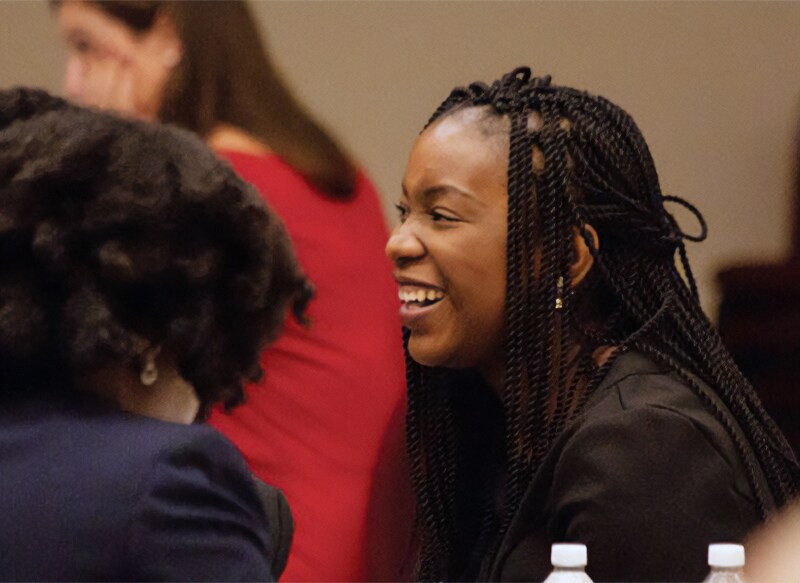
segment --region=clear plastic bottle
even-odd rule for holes
[[[562,543],[552,544],[551,551],[551,562],[554,568],[544,582],[547,583],[592,583],[592,581],[585,571],[587,563],[587,547],[582,544]]]
[[[719,544],[710,544],[708,550],[708,562],[710,569],[709,573],[703,583],[745,583],[743,573],[743,569],[745,562],[745,551],[743,546],[738,544]]]

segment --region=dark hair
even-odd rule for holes
[[[729,355],[699,305],[695,282],[686,256],[685,239],[704,239],[706,226],[697,210],[681,199],[662,195],[654,163],[641,132],[628,114],[604,98],[551,84],[549,77],[532,77],[529,68],[518,68],[490,86],[479,82],[454,90],[433,115],[428,123],[472,106],[484,108],[486,123],[509,122],[507,272],[506,289],[506,372],[503,400],[505,420],[504,454],[508,480],[501,516],[493,518],[493,500],[485,498],[468,511],[484,514],[472,539],[464,535],[466,518],[456,507],[456,488],[474,477],[460,465],[475,453],[463,451],[454,400],[464,395],[465,372],[422,367],[407,356],[409,411],[407,420],[408,446],[417,501],[420,538],[419,579],[438,580],[459,576],[455,563],[467,555],[478,561],[491,561],[529,483],[557,437],[583,410],[585,403],[618,357],[633,349],[672,369],[699,397],[729,433],[743,459],[762,518],[797,495],[799,471],[794,454]],[[584,239],[596,261],[588,277],[570,294],[575,232]],[[696,238],[683,233],[664,205],[666,201],[684,204],[698,216],[703,233]],[[591,355],[598,347],[616,347],[612,357],[599,368]],[[760,465],[772,492],[763,492],[757,479]],[[711,386],[730,412],[719,406],[705,385]],[[752,447],[738,436],[735,425],[739,423]],[[676,268],[676,254],[683,266],[685,281]],[[462,545],[470,544],[480,552],[470,554]],[[598,246],[587,224],[598,232]],[[457,383],[463,390],[450,390]]]
[[[0,91],[0,397],[18,397],[36,389],[69,390],[76,373],[116,361],[136,361],[143,342],[166,347],[174,354],[181,374],[194,386],[204,408],[218,401],[232,406],[243,400],[242,379],[257,376],[261,347],[279,333],[287,308],[300,317],[312,290],[297,264],[289,238],[279,218],[266,208],[259,195],[191,133],[179,129],[133,121],[77,107],[37,90]]]
[[[249,8],[243,1],[169,1],[103,0],[90,3],[122,22],[137,33],[147,32],[153,25],[158,15],[164,14],[174,23],[183,46],[183,58],[174,71],[169,81],[159,117],[163,121],[177,124],[205,136],[220,122],[239,127],[259,138],[314,185],[333,197],[347,197],[352,194],[355,182],[355,168],[338,145],[295,99],[268,56]]]

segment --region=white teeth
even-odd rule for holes
[[[419,289],[415,290],[398,290],[398,296],[401,301],[405,303],[412,302],[417,302],[421,303],[425,301],[433,301],[442,299],[445,295],[442,291],[429,289],[428,290]]]

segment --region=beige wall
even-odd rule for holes
[[[294,89],[359,159],[383,192],[387,209],[398,193],[406,156],[418,130],[452,86],[478,79],[490,80],[519,64],[529,63],[536,71],[552,73],[556,82],[590,89],[624,106],[640,124],[656,159],[665,193],[679,194],[698,204],[710,224],[709,242],[689,248],[708,308],[715,310],[714,272],[722,263],[753,258],[767,260],[779,257],[787,250],[790,220],[791,146],[796,117],[800,116],[800,2],[766,3],[700,2],[378,2],[370,1],[258,2],[254,8],[264,27],[269,45]],[[0,87],[15,84],[37,84],[56,90],[59,85],[60,55],[46,3],[0,0]]]

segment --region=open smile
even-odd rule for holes
[[[400,314],[403,325],[408,326],[436,309],[446,296],[445,292],[439,289],[431,287],[416,285],[401,285],[397,294],[402,303]]]

